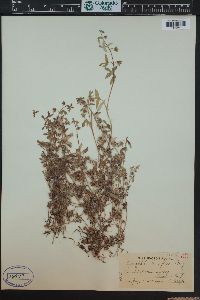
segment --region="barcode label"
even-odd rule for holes
[[[163,19],[162,22],[162,30],[169,30],[190,29],[190,19],[188,18],[186,19]]]

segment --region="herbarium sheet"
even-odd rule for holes
[[[2,288],[27,289],[51,289],[134,290],[193,291],[193,231],[194,137],[194,114],[195,92],[194,86],[195,50],[195,17],[187,17],[188,27],[171,30],[163,27],[163,17],[27,17],[2,17],[3,106],[3,180],[2,205]]]

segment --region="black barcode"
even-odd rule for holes
[[[182,19],[163,19],[162,22],[162,29],[165,30],[183,29],[190,29],[190,18],[186,18]]]
[[[167,21],[166,23],[166,27],[177,28],[186,26],[186,20],[181,20],[183,21]]]

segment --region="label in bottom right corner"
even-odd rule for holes
[[[179,291],[193,291],[193,266],[192,255],[189,253],[183,253],[177,252],[173,253],[169,252],[147,252],[143,253],[124,253],[119,256],[119,288],[130,288],[136,290],[156,290]]]

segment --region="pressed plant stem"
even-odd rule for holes
[[[93,125],[93,113],[91,109],[89,107],[90,113],[90,126],[94,140],[97,150],[98,156],[98,162],[99,160],[99,152],[97,143],[94,132]]]
[[[112,123],[109,113],[108,108],[104,102],[103,106],[104,105],[108,118],[110,123],[111,129],[111,137],[112,135]],[[112,91],[111,90],[111,92],[112,92]]]
[[[111,86],[108,97],[106,106],[107,108],[107,112],[109,109],[109,103],[111,96],[113,88],[115,81],[115,73],[113,70],[113,78],[114,76],[113,83],[112,82]],[[107,44],[104,37],[103,36],[102,34],[103,39],[104,39],[105,46],[107,47],[111,57],[111,61],[113,68],[114,71],[115,64],[113,55],[109,45]]]
[[[109,109],[109,103],[111,96],[114,84],[114,81],[111,86],[110,91],[108,96],[107,105],[106,106],[108,111]]]
[[[118,52],[118,48],[109,46],[113,44],[106,42],[107,37],[101,32],[101,37],[98,37],[99,46],[105,53],[105,59],[100,65],[106,70],[106,77],[110,82],[107,96],[104,101],[100,98],[98,89],[88,91],[90,96],[76,98],[77,104],[81,105],[80,111],[82,119],[81,121],[70,117],[70,111],[74,108],[72,104],[68,105],[63,101],[61,109],[53,108],[53,113],[48,112],[46,117],[42,116],[44,122],[44,126],[46,138],[44,141],[38,141],[39,146],[43,149],[40,159],[44,168],[43,172],[49,188],[48,217],[45,227],[45,234],[53,234],[53,240],[63,234],[63,238],[67,230],[67,237],[72,240],[83,251],[104,263],[106,258],[117,255],[122,248],[125,237],[125,229],[127,221],[127,199],[128,191],[134,179],[135,168],[131,167],[129,176],[124,165],[126,155],[127,147],[130,143],[126,137],[126,141],[117,139],[113,134],[113,126],[110,114],[110,106],[109,108],[116,77],[116,71],[122,62],[115,60],[114,51]],[[81,143],[81,136],[79,131],[86,125],[91,133],[91,137],[94,141],[97,150],[98,156],[95,160],[87,153],[89,149]],[[75,228],[72,233],[69,232],[71,223]],[[34,110],[34,117],[38,111]],[[74,238],[73,234],[76,232],[78,233]],[[76,130],[70,127],[74,125]]]

